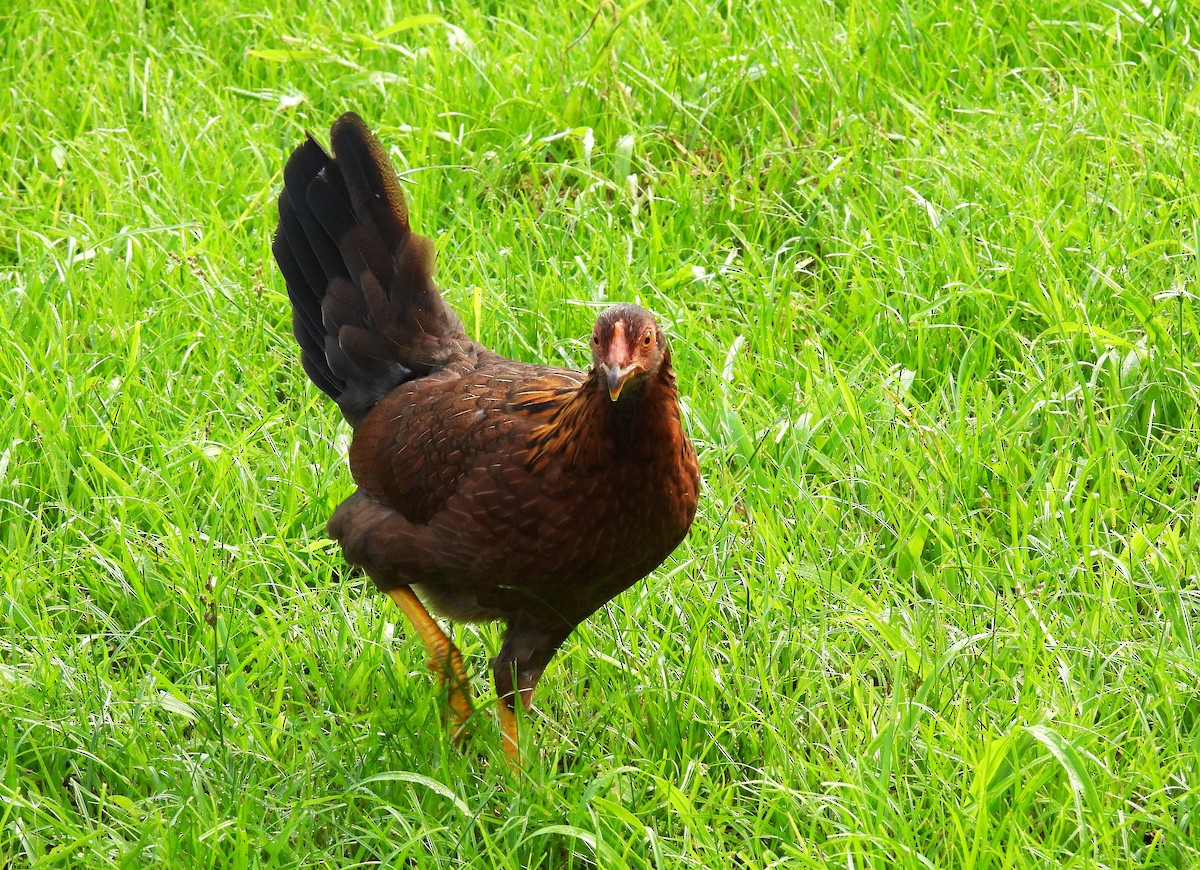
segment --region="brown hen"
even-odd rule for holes
[[[350,563],[360,567],[405,610],[430,651],[433,667],[449,685],[451,718],[460,729],[470,712],[470,693],[460,655],[423,606],[454,621],[507,621],[504,644],[492,664],[506,749],[517,758],[514,693],[528,706],[535,686],[554,653],[580,622],[662,563],[686,535],[696,511],[699,478],[696,456],[679,419],[675,378],[665,337],[648,310],[620,304],[601,313],[591,336],[593,367],[588,373],[509,361],[467,337],[460,320],[441,298],[432,281],[433,245],[409,229],[407,209],[396,175],[377,140],[358,116],[348,112],[332,127],[332,156],[309,136],[286,165],[273,250],[293,304],[293,327],[308,377],[335,400],[354,430],[349,462],[358,490],[338,507],[328,526]]]

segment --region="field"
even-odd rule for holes
[[[1200,347],[1200,41],[1186,3],[1131,0],[799,0],[783,3],[613,1],[281,4],[196,0],[31,2],[0,14],[0,867],[589,867],[1168,868],[1200,866]],[[639,301],[659,314],[671,343],[705,484],[693,534],[664,566],[575,632],[539,686],[525,773],[506,772],[486,673],[498,626],[456,629],[482,699],[467,752],[450,746],[424,651],[394,606],[348,569],[323,525],[352,485],[344,459],[348,427],[300,369],[285,289],[269,255],[283,162],[307,130],[325,142],[332,119],[352,108],[373,125],[404,175],[416,230],[436,239],[440,284],[474,336],[515,359],[585,366],[590,322],[606,301]]]

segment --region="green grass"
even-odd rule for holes
[[[977,5],[940,0],[765,3],[507,3],[241,4],[37,0],[0,19],[0,867],[1080,867],[1188,867],[1200,864],[1200,529],[1200,379],[1196,293],[1200,236],[1200,56],[1187,3],[1074,0]],[[577,631],[544,678],[529,726],[538,746],[521,781],[506,776],[485,675],[497,627],[456,631],[485,698],[468,752],[449,747],[423,650],[390,604],[348,573],[323,524],[351,487],[337,410],[303,376],[270,243],[282,167],[290,148],[349,108],[366,117],[405,173],[416,229],[437,239],[441,284],[475,336],[515,358],[582,365],[597,304],[637,299],[658,312],[670,335],[705,481],[696,527],[670,562]]]

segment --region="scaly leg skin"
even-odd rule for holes
[[[502,742],[511,771],[516,772],[520,770],[522,759],[518,734],[518,726],[515,708],[518,697],[525,713],[531,709],[534,689],[542,673],[543,665],[522,674],[516,674],[518,687],[515,694],[500,694],[502,687],[498,686],[498,707],[497,712],[502,738]]]
[[[506,698],[499,698],[497,712],[502,738],[502,742],[512,769],[519,769],[521,760],[520,749],[518,740],[517,723],[515,712]]]
[[[438,674],[440,685],[444,690],[449,682],[448,694],[449,714],[454,742],[459,744],[466,733],[466,724],[472,713],[471,693],[468,679],[460,652],[432,617],[422,603],[409,587],[401,586],[388,591],[388,595],[402,610],[426,646],[430,656],[428,667]]]

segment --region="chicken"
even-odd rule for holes
[[[394,171],[377,139],[358,116],[348,112],[331,128],[332,156],[309,135],[286,163],[273,251],[287,285],[303,367],[313,383],[334,399],[354,431],[348,459],[357,490],[337,508],[328,525],[349,563],[359,567],[403,609],[430,652],[430,666],[448,687],[450,717],[457,737],[471,712],[471,693],[460,653],[426,609],[457,622],[506,621],[504,644],[491,662],[505,749],[517,761],[516,696],[527,707],[548,662],[578,624],[662,563],[685,537],[696,513],[699,482],[697,459],[680,420],[675,377],[665,336],[649,311],[627,303],[601,312],[591,335],[592,367],[588,373],[511,361],[471,340],[432,282],[433,244],[410,230],[406,203]]]

